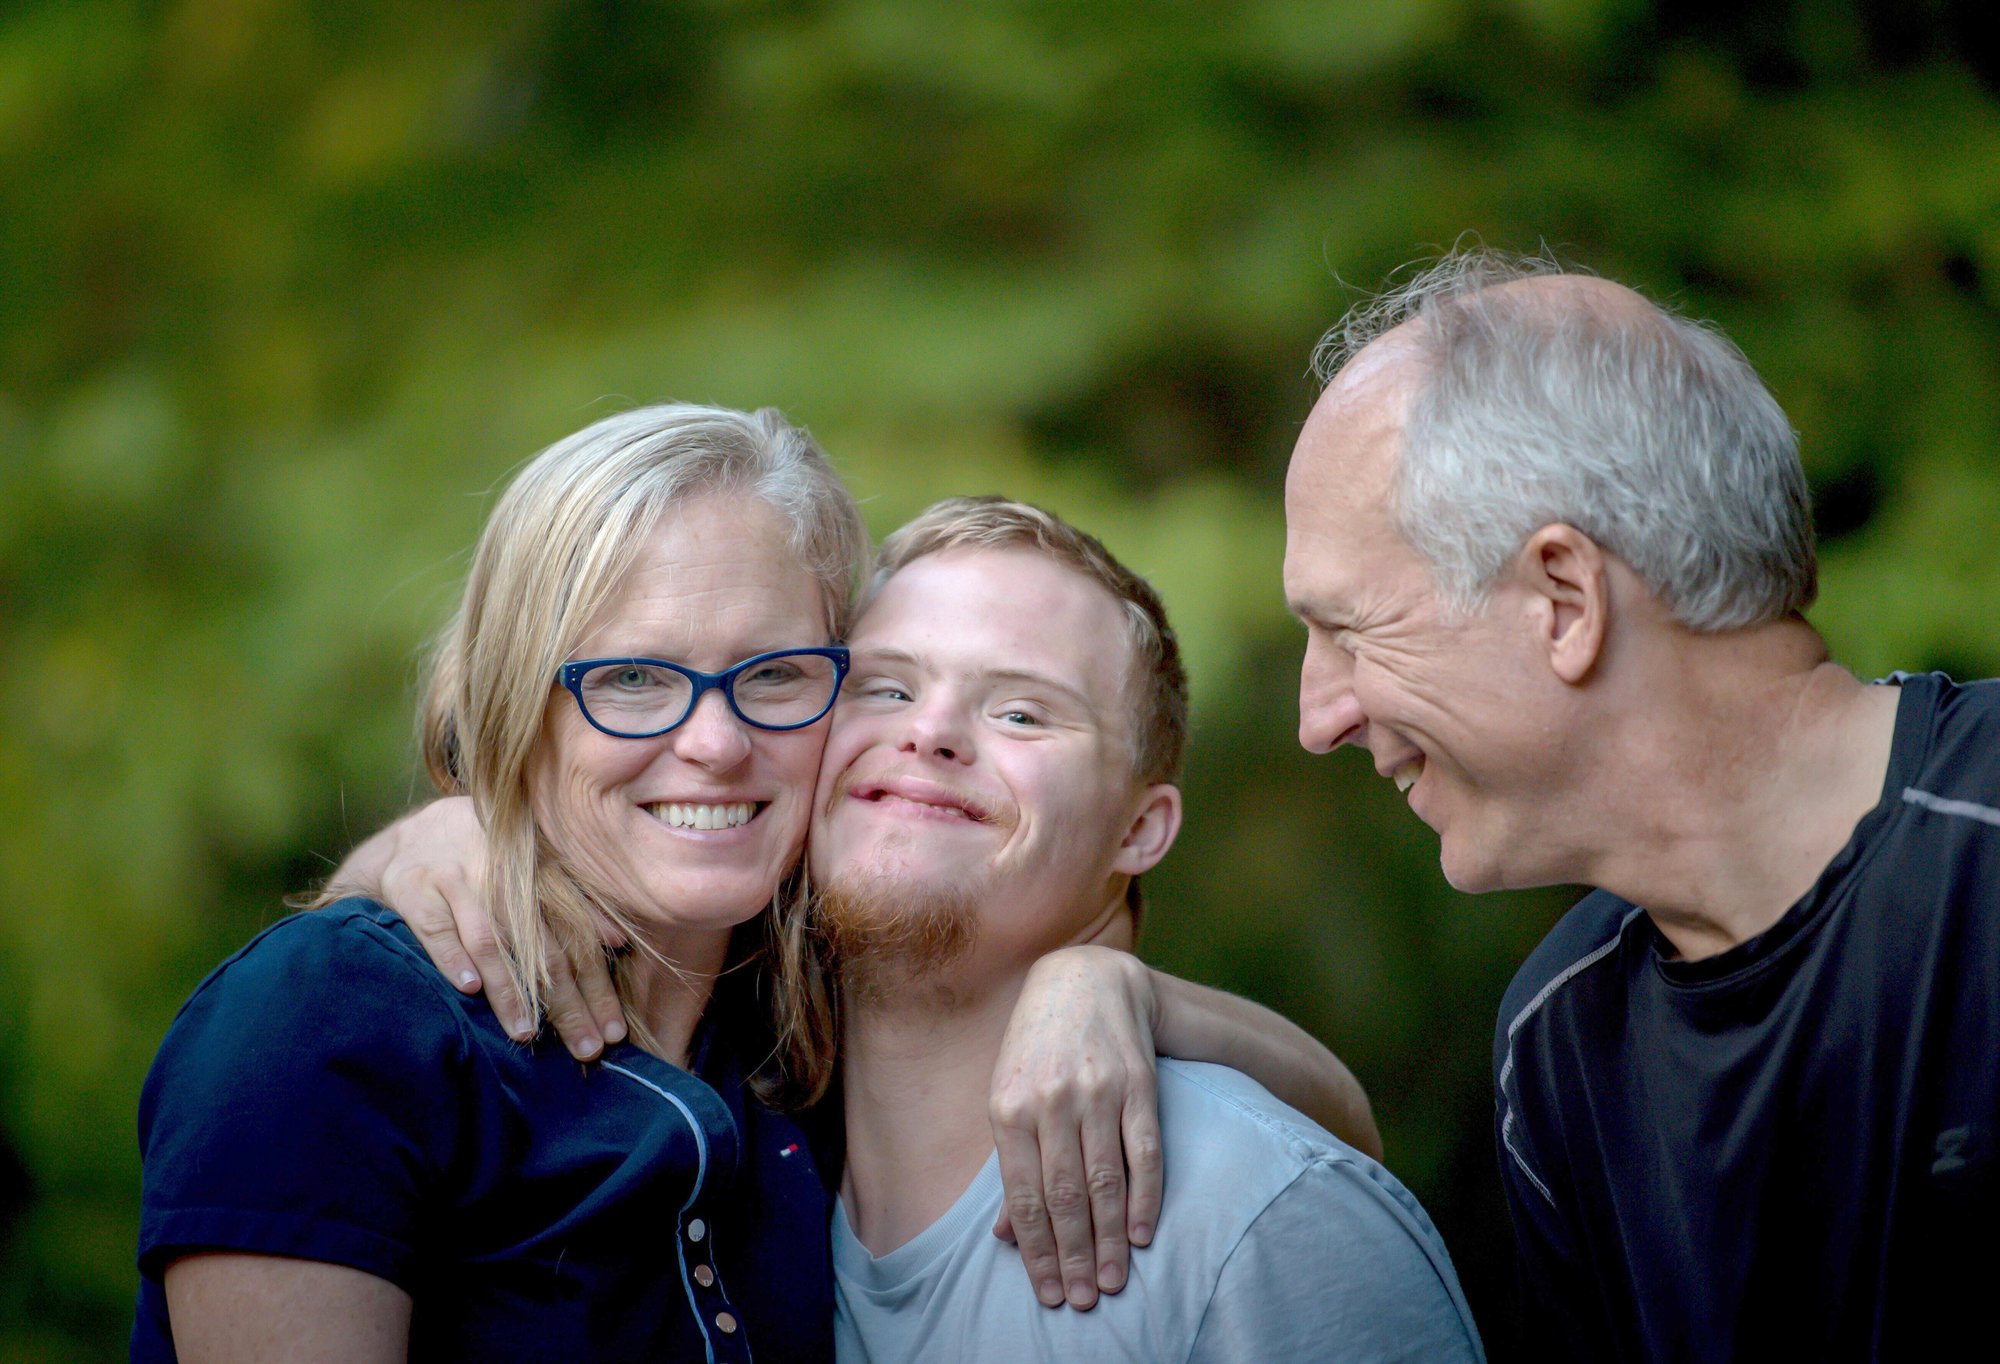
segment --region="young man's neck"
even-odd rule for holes
[[[1893,734],[1897,691],[1867,687],[1825,659],[1824,646],[1803,621],[1787,621],[1730,636],[1695,637],[1652,675],[1665,679],[1651,708],[1631,705],[1632,731],[1607,744],[1623,773],[1599,805],[1599,827],[1619,832],[1614,847],[1603,849],[1590,881],[1646,908],[1668,943],[1684,958],[1695,959],[1725,951],[1769,929],[1815,882],[1849,839],[1857,822],[1879,802]]]
[[[969,1185],[994,1148],[986,1108],[995,1063],[1024,974],[1002,982],[984,982],[977,993],[947,994],[947,982],[928,981],[851,996],[842,1051],[842,1079],[847,1157],[840,1198],[855,1236],[878,1257],[906,1243],[945,1213]]]

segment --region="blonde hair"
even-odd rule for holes
[[[533,1016],[539,1016],[557,951],[579,966],[604,952],[598,921],[607,921],[635,945],[645,942],[625,910],[582,882],[536,831],[529,778],[555,673],[612,598],[651,530],[667,510],[709,492],[750,496],[778,510],[790,526],[790,548],[822,588],[827,639],[842,638],[851,618],[854,587],[867,562],[868,537],[852,497],[812,438],[770,407],[754,412],[669,403],[608,417],[546,448],[523,468],[497,504],[479,540],[461,604],[434,644],[419,722],[419,746],[438,791],[471,796],[487,837],[486,894],[517,984]],[[778,895],[772,909],[739,930],[730,957],[739,964],[768,949],[791,897]],[[795,1012],[782,1003],[792,987],[773,978],[769,1002],[780,1021]],[[622,999],[628,997],[629,954],[614,971]],[[653,1045],[642,1021],[627,1010],[634,1039]],[[780,1062],[792,1048],[780,1037]]]

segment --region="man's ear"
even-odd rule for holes
[[[1155,866],[1169,850],[1181,826],[1183,811],[1181,793],[1175,785],[1159,784],[1145,789],[1114,861],[1113,870],[1121,874],[1137,876]]]
[[[1544,650],[1552,671],[1564,682],[1574,686],[1586,680],[1602,655],[1608,631],[1611,599],[1605,552],[1587,535],[1568,524],[1552,523],[1531,534],[1516,557],[1515,570],[1530,595],[1530,610],[1539,647]]]

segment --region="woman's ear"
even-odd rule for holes
[[[1588,535],[1565,523],[1551,523],[1532,534],[1517,555],[1514,566],[1519,580],[1529,593],[1538,646],[1544,652],[1552,672],[1565,684],[1578,685],[1587,679],[1602,655],[1608,630],[1611,600],[1605,553]]]
[[[1152,868],[1165,856],[1177,835],[1182,821],[1182,798],[1178,787],[1166,783],[1147,787],[1118,850],[1113,869],[1120,874],[1136,876]]]

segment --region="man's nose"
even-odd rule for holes
[[[902,749],[924,758],[936,758],[947,762],[968,763],[972,761],[974,748],[971,720],[964,705],[947,696],[934,695],[918,703],[910,715]]]
[[[753,748],[747,725],[734,712],[719,688],[701,696],[687,720],[669,734],[674,754],[684,761],[716,771],[730,770],[748,758]]]
[[[1354,693],[1352,657],[1331,642],[1309,639],[1301,667],[1299,709],[1299,742],[1311,753],[1329,753],[1345,744],[1364,742],[1367,717]]]

